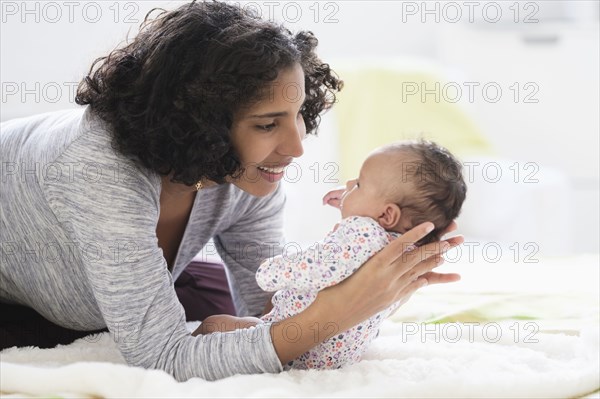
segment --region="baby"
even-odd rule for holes
[[[363,263],[393,240],[412,228],[426,221],[433,222],[436,228],[415,245],[420,246],[440,239],[441,233],[459,214],[467,193],[460,162],[445,149],[430,141],[421,140],[417,142],[404,142],[387,145],[372,152],[363,163],[358,179],[348,181],[345,190],[333,190],[324,197],[324,202],[339,208],[343,219],[327,235],[324,240],[295,256],[280,255],[263,262],[259,268],[256,276],[259,286],[266,291],[277,291],[272,298],[273,310],[260,318],[267,323],[288,318],[300,312],[312,303],[320,290],[340,282],[356,271]],[[401,303],[397,303],[351,329],[336,335],[285,365],[284,369],[332,369],[359,361],[369,344],[378,334],[380,323],[399,307]]]

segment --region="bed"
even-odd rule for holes
[[[180,384],[164,372],[127,366],[106,332],[51,349],[27,348],[10,348],[0,352],[0,390],[3,397],[227,397],[409,397],[479,398],[486,397],[597,398],[600,386],[599,333],[599,255],[581,255],[568,257],[548,257],[515,263],[513,258],[505,256],[494,263],[458,255],[441,267],[447,271],[460,271],[464,279],[454,285],[425,287],[383,324],[380,334],[359,363],[338,370],[324,371],[291,371],[278,374],[238,375],[211,383],[197,378]],[[199,323],[190,322],[189,327],[192,331]]]

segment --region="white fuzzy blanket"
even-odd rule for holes
[[[571,398],[590,394],[600,388],[600,374],[597,289],[592,285],[592,291],[580,295],[533,293],[469,293],[469,287],[456,285],[453,292],[430,286],[419,293],[391,319],[384,323],[381,332],[360,363],[334,371],[290,371],[275,375],[238,375],[212,383],[196,378],[180,384],[169,375],[159,370],[146,370],[127,366],[107,333],[53,349],[13,348],[0,352],[0,390],[5,397],[42,396],[87,397],[323,397],[492,398],[504,397]],[[530,269],[533,275],[539,275],[540,270]],[[198,323],[189,323],[190,332]],[[549,269],[551,263],[537,266]],[[429,321],[428,325],[410,320]]]
[[[504,335],[498,343],[486,343],[482,328],[471,328],[473,342],[469,342],[469,331],[464,324],[460,331],[457,324],[443,332],[441,327],[436,334],[432,324],[427,335],[404,328],[398,323],[387,322],[361,363],[336,371],[292,371],[276,375],[240,375],[214,382],[195,379],[180,384],[163,371],[127,367],[107,333],[100,334],[95,342],[80,340],[68,346],[45,350],[35,349],[11,349],[2,353],[1,384],[3,392],[36,395],[106,397],[282,397],[299,396],[322,397],[405,397],[415,398],[434,397],[458,398],[513,397],[563,398],[580,396],[594,391],[600,386],[598,358],[598,330],[584,330],[581,336],[569,336],[561,334],[536,334],[537,343],[515,343],[509,326],[499,324]],[[495,340],[496,330],[487,329],[487,337]],[[463,332],[463,339],[452,344],[458,331]]]

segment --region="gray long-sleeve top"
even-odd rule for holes
[[[185,267],[212,237],[227,267],[235,305],[240,315],[258,315],[270,296],[257,286],[254,273],[262,260],[279,252],[283,244],[282,215],[285,197],[281,186],[268,197],[254,197],[229,184],[210,187],[198,192],[171,274],[168,269],[156,235],[160,206],[161,179],[159,175],[141,166],[112,149],[108,127],[87,108],[54,112],[8,121],[1,124],[0,142],[2,170],[1,180],[1,232],[0,302],[28,305],[54,323],[72,329],[87,331],[107,327],[128,364],[165,370],[181,382],[195,376],[212,380],[240,373],[280,372],[282,367],[273,346],[269,332],[270,324],[259,325],[248,330],[192,337],[186,329],[184,311],[175,294],[173,283]]]

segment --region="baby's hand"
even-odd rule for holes
[[[327,193],[323,198],[323,205],[329,205],[334,207],[340,209],[341,199],[343,195],[344,192],[346,191],[345,188],[338,188]]]
[[[264,322],[256,317],[238,317],[222,314],[224,315],[213,315],[206,318],[201,324],[192,334],[192,336],[208,334],[216,332],[234,331],[235,330],[248,328]]]

